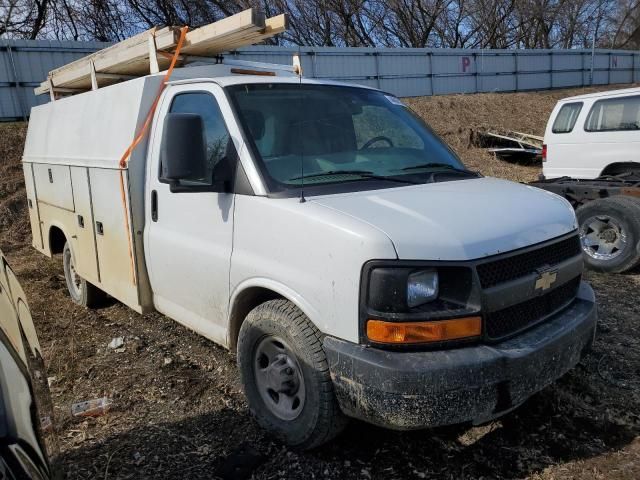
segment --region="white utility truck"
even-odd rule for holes
[[[583,251],[586,264],[594,270],[608,272],[623,272],[640,265],[640,87],[600,92],[566,98],[558,102],[551,115],[546,128],[543,151],[543,176],[534,185],[564,196],[576,208]]]
[[[483,422],[508,412],[575,366],[592,345],[597,319],[594,293],[582,279],[583,264],[574,211],[564,198],[535,188],[482,176],[466,169],[453,152],[396,97],[374,89],[302,78],[286,67],[260,64],[248,65],[218,59],[218,64],[198,64],[176,69],[161,95],[147,133],[134,149],[126,168],[119,168],[119,159],[141,130],[164,76],[155,73],[51,102],[33,109],[23,158],[35,248],[47,255],[63,254],[65,275],[73,301],[90,307],[104,291],[139,312],[159,311],[234,352],[250,408],[260,424],[290,444],[306,449],[326,442],[339,432],[350,416],[395,429],[413,429],[471,421]]]

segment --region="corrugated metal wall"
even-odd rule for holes
[[[0,40],[0,120],[20,119],[26,117],[32,106],[48,101],[48,97],[44,96],[36,97],[33,93],[33,89],[45,79],[49,71],[86,55],[94,51],[107,47],[110,43],[92,42],[54,41]]]
[[[521,91],[593,85],[631,83],[640,81],[640,51],[597,50],[593,60],[593,77],[591,77],[592,55],[591,50],[483,50],[461,49],[393,49],[314,47],[293,48],[264,46],[252,46],[233,53],[230,56],[243,60],[290,64],[293,53],[300,53],[305,76],[339,80],[377,87],[402,97],[413,96],[503,91]],[[32,88],[45,79],[48,71],[108,45],[97,42],[5,41],[0,42],[0,120],[23,118],[33,105],[47,101],[46,96],[35,98]]]

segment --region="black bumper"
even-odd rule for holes
[[[367,347],[327,336],[324,344],[337,397],[343,411],[348,415],[382,426],[395,429],[414,429],[468,422],[481,423],[508,412],[573,368],[589,349],[593,341],[597,320],[597,311],[593,291],[586,283],[582,283],[576,300],[568,307],[542,324],[516,337],[494,345],[484,345],[440,351],[420,352],[396,352]]]

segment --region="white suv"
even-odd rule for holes
[[[548,179],[567,177],[578,179],[592,179],[605,175],[614,175],[632,170],[640,171],[640,92],[640,87],[589,94],[566,98],[558,102],[551,115],[545,131],[543,155],[543,176]]]

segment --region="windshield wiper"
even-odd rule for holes
[[[463,172],[467,174],[476,174],[468,170],[460,168],[450,164],[444,163],[425,163],[423,164],[415,165],[407,167],[400,169],[403,171],[407,171],[423,169],[430,168],[443,168],[449,170],[460,172]]]
[[[373,172],[364,170],[331,170],[329,171],[306,175],[290,178],[288,181],[298,180],[312,178],[317,178],[326,176],[347,175],[357,175],[365,179],[372,179],[389,181],[407,184],[417,184],[416,182],[406,179],[401,179],[396,177],[392,177],[374,174]]]

